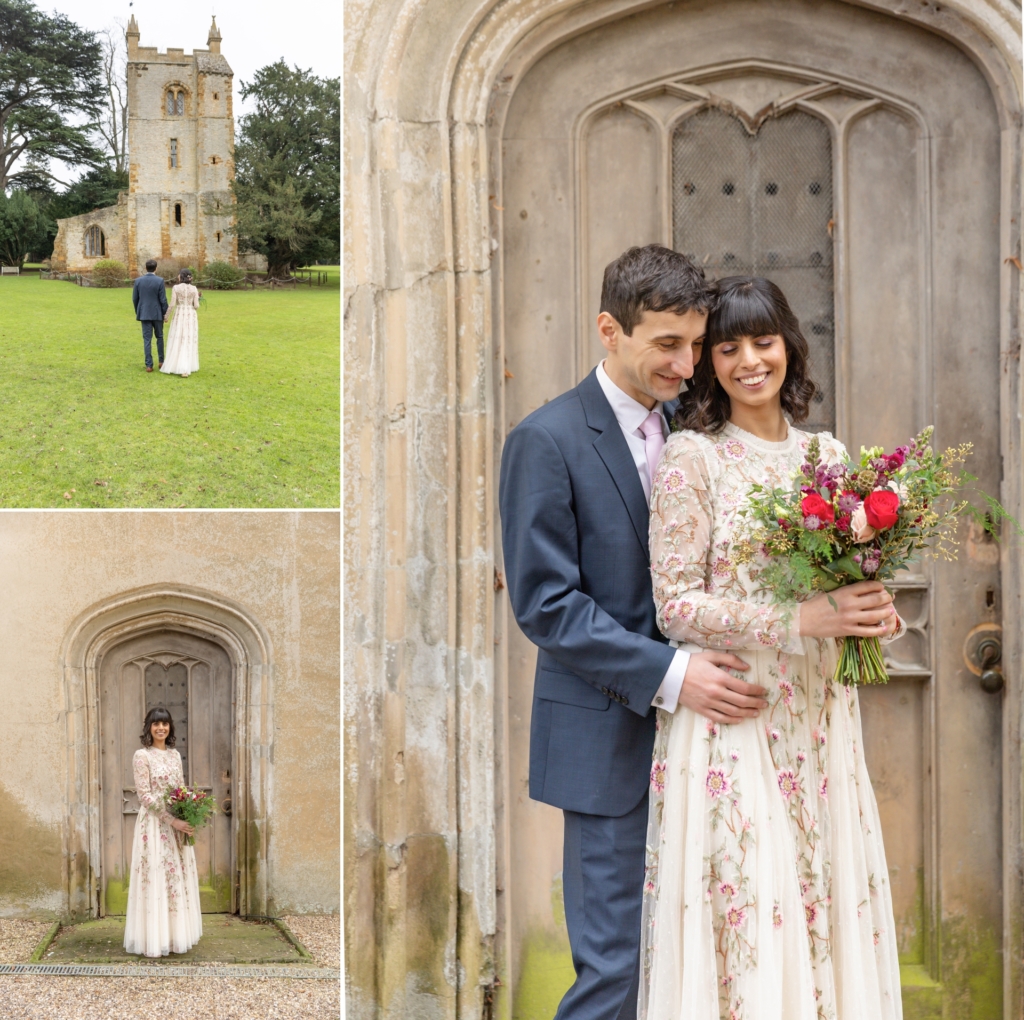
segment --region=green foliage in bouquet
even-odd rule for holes
[[[861,450],[859,463],[824,461],[817,436],[812,438],[792,490],[754,485],[747,505],[741,512],[751,525],[735,549],[739,562],[766,563],[751,574],[779,602],[802,601],[817,592],[829,592],[841,586],[863,580],[892,580],[920,550],[929,549],[946,559],[956,559],[956,530],[961,517],[973,518],[997,538],[1002,520],[1009,519],[1021,534],[1020,526],[995,499],[981,492],[982,509],[961,496],[976,479],[962,468],[973,447],[969,442],[937,455],[930,446],[933,428],[929,426],[908,444],[887,455],[880,446]],[[878,638],[844,638],[835,680],[845,683],[885,683],[887,679]]]
[[[185,786],[169,790],[166,797],[167,809],[173,816],[188,823],[197,831],[208,823],[216,812],[216,802],[212,794],[198,788]],[[184,836],[187,845],[195,846],[194,836]]]

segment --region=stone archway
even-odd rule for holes
[[[266,914],[268,878],[269,820],[272,785],[272,706],[273,662],[270,641],[262,627],[243,607],[217,594],[177,585],[155,585],[116,595],[87,608],[69,628],[61,653],[67,740],[67,810],[64,837],[64,897],[68,915],[80,919],[98,916],[100,911],[101,805],[99,746],[99,666],[108,650],[133,638],[156,632],[174,632],[203,639],[223,649],[229,659],[235,716],[233,835],[238,881],[237,911],[244,915]]]

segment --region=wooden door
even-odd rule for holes
[[[893,446],[933,423],[938,446],[974,442],[973,471],[989,493],[999,493],[999,228],[1001,179],[998,114],[982,74],[959,49],[920,28],[848,4],[726,0],[712,5],[678,2],[602,26],[548,51],[517,84],[501,129],[500,189],[505,429],[579,380],[603,354],[594,325],[604,264],[631,244],[661,242],[692,255],[714,277],[751,272],[773,278],[789,296],[807,335],[822,399],[812,407],[812,428],[833,430],[856,455],[861,444]],[[866,752],[883,823],[908,1013],[918,1017],[1002,1017],[1001,695],[983,692],[971,654],[980,634],[998,633],[1001,599],[998,547],[975,531],[965,536],[957,563],[926,561],[898,586],[897,603],[911,629],[890,651],[891,684],[861,692]],[[507,651],[506,937],[511,947],[514,1017],[543,1016],[571,978],[560,910],[560,813],[526,798],[528,731],[535,651],[509,617]]]
[[[162,630],[129,639],[104,654],[99,670],[102,826],[101,914],[123,914],[126,910],[133,837],[139,806],[134,784],[132,762],[147,711],[155,707],[167,708],[173,719],[186,782],[214,793],[219,809],[211,824],[198,832],[195,849],[203,913],[234,912],[236,900],[232,815],[233,763],[233,704],[231,663],[224,649],[214,642],[183,632]]]

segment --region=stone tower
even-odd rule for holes
[[[214,17],[208,37],[208,48],[186,55],[183,49],[168,48],[166,53],[139,45],[140,33],[133,14],[128,27],[129,191],[127,202],[126,242],[129,270],[141,273],[148,257],[161,261],[161,276],[175,264],[197,266],[218,260],[237,264],[237,241],[228,229],[232,225],[234,198],[230,186],[234,173],[233,151],[232,70],[221,52],[221,35]]]

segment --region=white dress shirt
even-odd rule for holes
[[[597,368],[597,379],[623,432],[637,469],[648,504],[650,500],[652,483],[646,453],[646,441],[639,427],[652,411],[624,392],[609,377],[602,361]],[[652,702],[653,706],[672,713],[676,710],[690,653],[677,648],[674,657]],[[662,418],[662,430],[667,438],[669,431],[660,401],[654,408]]]

